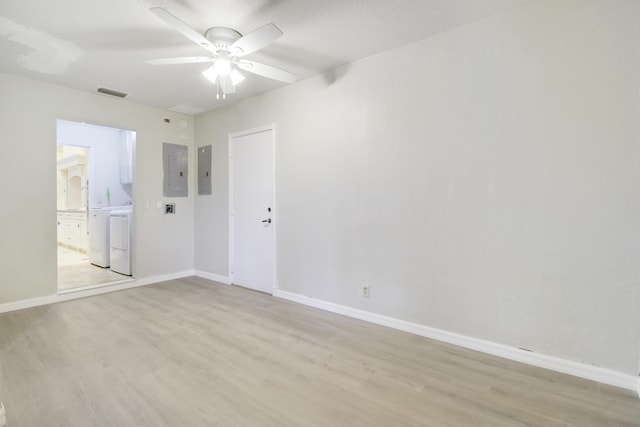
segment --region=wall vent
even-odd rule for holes
[[[111,89],[101,87],[97,89],[97,92],[121,98],[125,98],[128,94],[123,92],[121,92]]]

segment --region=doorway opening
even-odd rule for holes
[[[59,293],[129,281],[133,279],[132,245],[133,241],[133,200],[135,131],[62,120],[57,120],[56,176],[57,184],[57,280]],[[110,239],[111,232],[116,232],[116,238]],[[111,263],[111,252],[116,263]],[[115,224],[112,230],[111,223]]]

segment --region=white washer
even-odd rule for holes
[[[132,275],[131,266],[131,210],[112,210],[110,217],[110,266],[111,270],[125,275]]]
[[[109,220],[110,212],[102,209],[103,208],[91,208],[89,211],[88,225],[89,245],[89,263],[102,267],[109,267]]]
[[[89,259],[90,263],[101,267],[109,267],[110,263],[110,252],[109,235],[110,215],[112,210],[125,210],[131,208],[124,206],[113,207],[91,208],[89,210],[88,224],[89,246]]]

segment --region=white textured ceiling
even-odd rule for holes
[[[285,33],[278,41],[246,57],[284,69],[304,79],[343,64],[409,43],[527,3],[533,0],[55,0],[1,0],[0,5],[0,72],[19,75],[60,85],[93,92],[100,86],[128,93],[128,100],[141,104],[193,113],[205,111],[280,87],[285,84],[249,74],[234,94],[223,100],[215,100],[215,87],[200,74],[209,64],[155,66],[145,63],[149,59],[180,56],[207,56],[207,52],[174,30],[149,11],[152,6],[163,7],[201,33],[211,26],[230,27],[244,34],[272,21]]]

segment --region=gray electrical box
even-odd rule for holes
[[[188,146],[167,143],[163,143],[163,168],[164,172],[163,187],[163,195],[166,197],[188,197]]]
[[[211,195],[212,193],[211,171],[212,167],[212,145],[198,147],[198,195]]]

